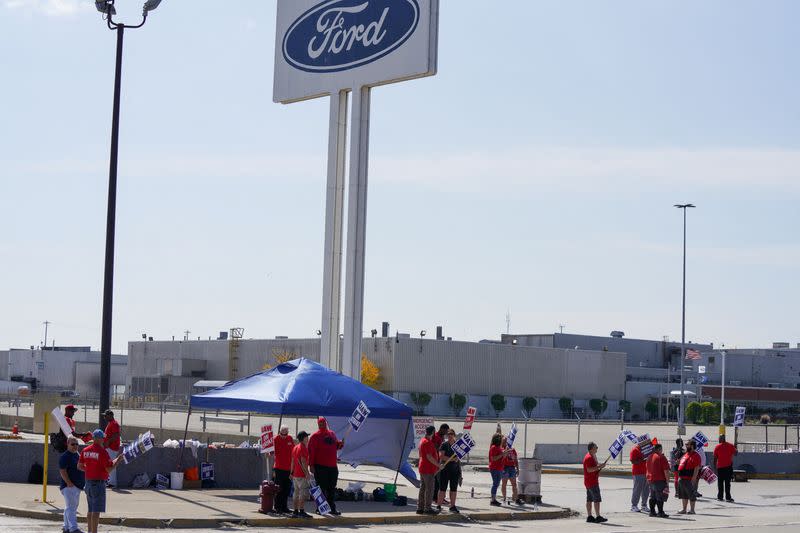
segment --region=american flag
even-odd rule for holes
[[[699,351],[694,349],[687,349],[686,352],[685,359],[688,360],[699,360],[701,359],[701,355]]]

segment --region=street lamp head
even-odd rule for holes
[[[675,204],[674,207],[683,209],[690,208],[695,208],[696,206],[690,203],[686,204]]]
[[[143,10],[143,14],[146,14],[145,15],[149,12],[154,10],[158,7],[162,0],[148,0],[144,3]]]
[[[116,11],[113,4],[113,0],[96,0],[95,2],[96,8],[98,11],[106,15],[116,15]]]

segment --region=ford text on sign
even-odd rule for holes
[[[438,0],[279,0],[278,8],[275,61],[274,101],[286,103],[322,96],[343,90],[357,89],[432,75],[436,74],[438,27]]]

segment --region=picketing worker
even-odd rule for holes
[[[586,489],[586,498],[587,522],[592,523],[601,523],[609,521],[600,515],[600,505],[602,501],[599,482],[599,473],[607,466],[608,458],[602,463],[598,463],[596,456],[598,449],[597,445],[593,442],[589,442],[587,448],[588,452],[583,459],[584,484]],[[594,517],[592,514],[592,506],[594,506]]]
[[[733,445],[726,441],[725,435],[719,435],[719,443],[715,448],[713,454],[713,462],[717,475],[718,490],[717,499],[722,502],[724,496],[727,502],[734,502],[730,490],[733,473],[733,457],[738,454],[738,449]]]
[[[509,451],[502,446],[503,436],[499,433],[495,433],[492,437],[489,452],[489,469],[492,480],[490,505],[497,506],[503,505],[496,499],[497,491],[503,478],[505,458],[509,455]]]
[[[305,501],[308,500],[310,484],[308,441],[308,433],[304,431],[300,431],[297,436],[298,444],[294,446],[291,455],[292,480],[294,492],[293,497],[294,510],[291,516],[299,518],[312,518],[305,510]]]
[[[447,440],[440,446],[440,470],[438,476],[440,479],[438,497],[438,509],[440,510],[445,501],[446,492],[449,485],[450,493],[449,508],[450,512],[458,514],[460,512],[456,505],[457,490],[460,483],[462,475],[460,461],[453,450],[453,446],[456,441],[456,432],[452,429],[448,429],[447,436]]]
[[[113,411],[107,409],[104,413],[104,417],[106,421],[105,434],[105,442],[106,450],[113,461],[120,453],[121,441],[121,429],[119,423],[115,420]],[[108,484],[110,488],[117,488],[117,472],[115,468],[109,475]]]
[[[76,433],[76,423],[74,419],[74,416],[78,409],[74,404],[67,404],[64,409],[64,416],[67,422],[70,427],[73,434],[80,439],[87,443],[92,440],[92,435],[90,432],[82,433]]]
[[[507,447],[507,437],[502,437],[501,445],[508,453],[504,459],[503,466],[503,471],[501,487],[501,494],[503,502],[510,503],[507,499],[507,484],[510,482],[512,489],[512,500],[519,505],[524,504],[518,493],[517,480],[519,469],[518,457],[515,449]]]
[[[84,473],[78,468],[79,456],[78,450],[79,444],[78,439],[72,435],[67,438],[67,450],[60,455],[59,462],[59,472],[61,479],[60,486],[60,490],[64,498],[65,503],[63,523],[63,532],[70,533],[77,533],[81,531],[78,526],[77,519],[77,510],[80,500],[80,495],[84,488],[85,482]]]
[[[682,510],[677,514],[687,514],[687,504],[691,504],[688,514],[695,514],[696,490],[700,468],[700,458],[695,449],[696,444],[694,440],[689,440],[686,444],[686,452],[679,462],[678,471],[679,480],[678,483],[678,497],[682,502]]]
[[[675,447],[671,450],[670,457],[670,462],[671,468],[674,474],[674,485],[676,493],[676,498],[678,493],[678,483],[679,479],[678,472],[678,468],[680,460],[685,453],[684,442],[679,436],[676,440]]]
[[[447,423],[440,424],[440,426],[438,431],[434,434],[433,438],[433,442],[437,450],[440,451],[442,445],[447,439],[447,433],[450,428]],[[436,475],[434,479],[434,499],[438,501],[438,494],[440,490],[440,476]]]
[[[419,465],[420,483],[416,514],[438,514],[439,511],[432,508],[432,504],[434,495],[434,479],[439,469],[439,453],[434,444],[433,440],[435,427],[431,425],[426,427],[426,435],[421,439],[419,447]]]
[[[100,514],[106,511],[106,484],[109,474],[124,456],[120,455],[112,461],[104,445],[105,434],[102,429],[97,429],[92,432],[93,443],[82,450],[77,467],[85,473],[85,490],[88,510],[87,515],[87,525],[88,533],[97,533]]]
[[[278,485],[280,490],[276,496],[275,509],[278,513],[290,513],[288,506],[288,499],[291,488],[292,455],[295,445],[293,437],[289,433],[289,427],[283,424],[280,428],[279,433],[274,439],[274,480]]]
[[[641,450],[640,444],[635,444],[630,451],[631,473],[632,471],[633,484],[631,500],[631,512],[640,512],[639,504],[641,501],[641,512],[649,512],[650,510],[647,505],[648,493],[649,493],[647,479],[647,460]]]
[[[670,477],[670,469],[669,462],[663,454],[663,446],[660,444],[655,444],[653,452],[646,462],[646,475],[650,493],[649,500],[649,516],[654,517],[669,518],[663,509],[669,491],[668,486],[668,481]],[[656,507],[659,509],[656,514]]]
[[[336,491],[336,485],[338,480],[337,451],[344,447],[344,439],[338,440],[336,434],[328,428],[327,420],[323,417],[318,417],[318,430],[310,437],[308,446],[309,456],[309,470],[314,476],[316,483],[321,489],[331,508],[331,514],[337,516],[342,514],[337,510],[335,501]]]

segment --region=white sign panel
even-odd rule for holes
[[[278,0],[273,101],[287,103],[328,95],[343,90],[357,89],[434,75],[437,68],[438,28],[438,0]]]
[[[434,425],[434,421],[433,417],[413,417],[413,421],[415,441],[418,446],[423,437],[425,437],[427,427]]]

